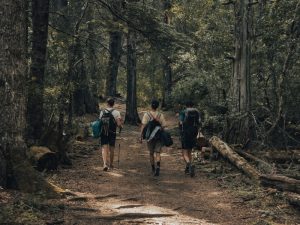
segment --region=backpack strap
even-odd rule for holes
[[[113,118],[114,123],[117,123],[115,118],[112,113],[114,113],[112,112],[116,110],[114,109],[110,109],[112,110],[104,109],[109,113],[110,113]]]
[[[147,112],[148,117],[149,115],[150,120],[153,119],[151,120],[155,120],[159,122],[161,121],[159,120],[161,115],[162,114],[158,112],[157,116],[155,117],[150,113],[152,112]]]

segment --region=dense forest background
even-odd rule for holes
[[[202,113],[204,133],[208,135],[217,134],[230,143],[238,143],[246,147],[250,145],[265,147],[290,148],[300,145],[300,94],[300,65],[299,56],[300,14],[299,1],[261,0],[208,0],[204,1],[196,0],[116,0],[112,1],[100,0],[85,1],[71,0],[34,0],[25,2],[5,0],[0,9],[1,15],[1,39],[0,44],[3,54],[0,59],[1,63],[0,91],[1,97],[1,126],[0,135],[7,138],[1,138],[1,185],[16,185],[15,179],[17,172],[24,173],[23,167],[18,166],[27,146],[36,145],[49,146],[58,153],[61,162],[69,163],[66,153],[67,143],[76,132],[76,117],[98,112],[98,102],[103,100],[108,96],[113,96],[126,101],[126,112],[125,123],[137,125],[140,121],[137,108],[146,106],[152,98],[158,98],[162,103],[163,109],[179,111],[187,100],[193,100]]]
[[[50,1],[49,12],[48,40],[44,80],[44,104],[45,114],[43,119],[46,123],[52,115],[66,114],[70,124],[73,115],[95,112],[98,99],[107,96],[120,96],[127,100],[126,122],[133,123],[139,122],[136,112],[136,106],[145,106],[153,97],[161,100],[164,108],[180,109],[187,99],[192,99],[203,113],[205,125],[210,131],[224,135],[229,142],[246,143],[248,139],[256,140],[265,145],[285,147],[299,144],[299,87],[299,1],[169,1],[64,1]],[[34,27],[30,27],[29,37],[30,45],[35,38]],[[38,55],[32,47],[32,58]]]

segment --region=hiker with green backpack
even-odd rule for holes
[[[157,100],[152,100],[151,105],[151,110],[145,113],[142,120],[141,132],[140,141],[141,139],[141,143],[143,139],[147,141],[147,147],[149,151],[150,155],[150,161],[152,172],[154,176],[159,176],[160,172],[160,166],[161,158],[160,153],[163,146],[163,144],[161,140],[161,132],[166,126],[166,122],[163,114],[158,111],[159,103]],[[155,164],[156,161],[156,166]]]
[[[99,121],[100,123],[100,143],[102,150],[103,165],[103,169],[104,171],[108,171],[109,169],[113,169],[114,153],[116,139],[116,135],[117,127],[123,128],[122,127],[122,120],[120,112],[113,108],[115,103],[113,98],[109,98],[107,101],[107,108],[104,108],[106,109],[100,111]]]
[[[181,111],[179,115],[179,127],[181,136],[182,148],[182,153],[184,160],[186,164],[185,171],[185,173],[191,175],[189,176],[194,177],[195,173],[195,168],[193,164],[192,163],[192,150],[196,145],[198,132],[201,124],[200,114],[199,112],[194,106],[193,102],[189,101],[186,103],[186,107],[185,110]]]

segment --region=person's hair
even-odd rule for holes
[[[113,107],[115,102],[113,98],[108,98],[107,100],[107,104],[112,107]]]
[[[193,107],[194,105],[195,104],[191,101],[187,101],[186,103],[186,107]]]
[[[154,99],[154,100],[151,101],[151,108],[155,110],[159,107],[159,101]]]

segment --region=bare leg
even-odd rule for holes
[[[154,165],[154,153],[150,152],[150,164],[153,165]]]
[[[102,151],[103,165],[105,168],[107,165],[109,153],[109,146],[107,145],[103,145],[102,147]]]
[[[183,152],[183,157],[186,163],[190,163],[191,161],[191,150],[183,149],[182,154]]]
[[[159,152],[156,152],[155,155],[156,164],[156,168],[155,171],[154,176],[159,176],[160,172],[160,165],[161,157]]]
[[[156,162],[160,162],[161,160],[161,158],[160,153],[155,153],[155,156]]]
[[[188,150],[188,155],[190,164],[192,161],[192,150]]]
[[[114,157],[114,151],[115,147],[114,146],[110,146],[109,150],[110,154],[110,159],[109,166],[112,167],[113,167]]]

